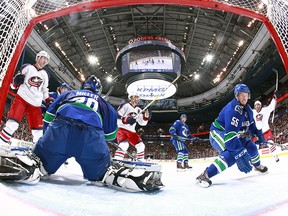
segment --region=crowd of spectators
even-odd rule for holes
[[[169,129],[172,124],[162,123],[150,123],[144,128],[136,128],[139,134],[141,134],[144,142],[146,146],[145,154],[145,158],[158,159],[173,160],[178,156],[174,148],[169,139]],[[274,141],[281,144],[288,143],[288,124],[287,126],[288,118],[288,99],[286,98],[280,107],[277,107],[274,122],[270,126],[271,129],[274,135],[275,140]],[[209,141],[202,141],[191,143],[187,142],[187,146],[189,150],[189,158],[203,158],[217,156],[217,151],[214,150],[209,143]],[[24,118],[18,129],[13,136],[14,138],[21,139],[27,141],[32,142],[32,135],[29,129],[27,120],[25,115]],[[211,122],[198,124],[190,125],[189,126],[192,134],[201,138],[208,139],[208,133]],[[9,109],[10,105],[6,104],[2,120],[0,126],[0,131],[4,126]],[[288,90],[285,85],[281,91],[283,94],[287,94]],[[115,147],[110,146],[112,156],[115,151]],[[203,136],[203,132],[208,132]],[[131,155],[135,153],[130,151]]]

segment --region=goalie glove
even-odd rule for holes
[[[160,172],[161,166],[157,164],[153,163],[123,161],[117,160],[112,160],[112,166],[109,167],[102,181],[104,183],[108,186],[115,189],[130,192],[153,191],[158,190],[164,186],[161,181],[161,177],[162,173]]]
[[[45,99],[45,103],[47,108],[52,104],[55,99],[54,98],[49,96],[49,97]]]

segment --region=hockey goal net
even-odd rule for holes
[[[0,0],[0,85],[1,89],[0,102],[0,115],[2,115],[10,83],[12,79],[14,72],[16,66],[24,46],[33,28],[38,23],[53,18],[69,14],[70,13],[109,7],[142,4],[163,4],[163,1],[147,0],[119,0],[117,1],[111,0],[25,0]],[[288,71],[288,5],[287,0],[250,0],[248,1],[240,0],[170,0],[165,4],[189,6],[195,6],[217,10],[221,10],[234,13],[239,14],[262,21],[265,25],[270,33],[278,49],[283,61],[286,71]]]

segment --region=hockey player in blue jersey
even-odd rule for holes
[[[64,82],[65,83],[63,83],[57,88],[56,92],[49,92],[49,96],[54,98],[55,99],[60,95],[65,92],[71,90],[71,88],[68,84]]]
[[[61,165],[69,158],[74,157],[81,167],[85,178],[89,180],[99,180],[105,173],[110,164],[110,156],[106,141],[111,141],[116,138],[117,128],[117,114],[112,106],[99,95],[102,87],[100,81],[94,76],[90,76],[83,84],[80,90],[67,91],[58,96],[48,109],[44,118],[44,122],[45,134],[39,140],[35,147],[34,152],[41,160],[45,169],[48,174],[52,174],[56,172]]]
[[[197,139],[197,138],[191,135],[190,130],[187,124],[185,123],[187,119],[187,117],[184,113],[180,116],[180,120],[176,120],[171,127],[170,126],[169,132],[171,135],[171,139],[170,139],[178,154],[177,157],[177,169],[189,169],[193,168],[188,164],[188,155],[189,151],[185,144],[186,139],[187,140],[192,140]]]
[[[250,133],[248,134],[256,135],[261,143],[265,144],[265,141],[261,130],[257,130],[253,117],[253,113],[251,107],[247,103],[250,96],[250,89],[244,84],[237,84],[234,90],[235,98],[222,109],[219,115],[210,127],[210,142],[213,147],[218,150],[220,154],[208,168],[200,175],[196,179],[196,183],[203,187],[209,187],[212,183],[210,178],[222,172],[236,163],[240,171],[246,173],[250,172],[253,166],[257,172],[258,171],[264,173],[268,171],[268,168],[260,164],[260,156],[257,147],[253,141],[247,136],[244,134]]]
[[[61,94],[67,91],[71,90],[71,88],[68,84],[64,82],[65,83],[63,83],[58,87],[57,88],[56,92],[49,92],[49,96],[50,100],[48,104],[45,103],[45,101],[42,101],[41,109],[42,113],[43,117],[44,116],[46,112],[48,107],[46,106],[50,106],[55,99]]]
[[[99,95],[102,87],[100,80],[93,75],[86,79],[80,90],[67,91],[57,97],[47,110],[44,120],[45,134],[39,139],[32,152],[21,151],[13,153],[14,148],[9,152],[0,153],[0,180],[15,180],[22,183],[35,184],[39,182],[41,175],[50,175],[55,173],[68,158],[74,157],[80,166],[82,170],[84,178],[88,180],[93,184],[102,186],[106,185],[110,187],[130,192],[158,190],[163,186],[161,179],[160,165],[136,162],[125,163],[124,161],[111,161],[110,151],[106,142],[116,140],[117,126],[117,113],[113,107]]]

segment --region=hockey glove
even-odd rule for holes
[[[245,148],[241,147],[241,148],[235,151],[230,152],[231,155],[235,158],[238,168],[241,172],[247,173],[251,171],[252,169],[251,162],[250,164],[251,159],[250,156]]]
[[[126,116],[122,118],[122,122],[123,124],[127,124],[134,125],[132,124],[136,123],[136,119],[132,118],[134,117],[128,116]]]
[[[47,108],[53,103],[54,99],[53,97],[49,97],[45,99],[46,106]]]
[[[281,93],[277,90],[276,89],[273,96],[276,100],[281,97]]]
[[[13,79],[13,83],[16,85],[20,85],[24,83],[25,77],[25,75],[18,73]]]

